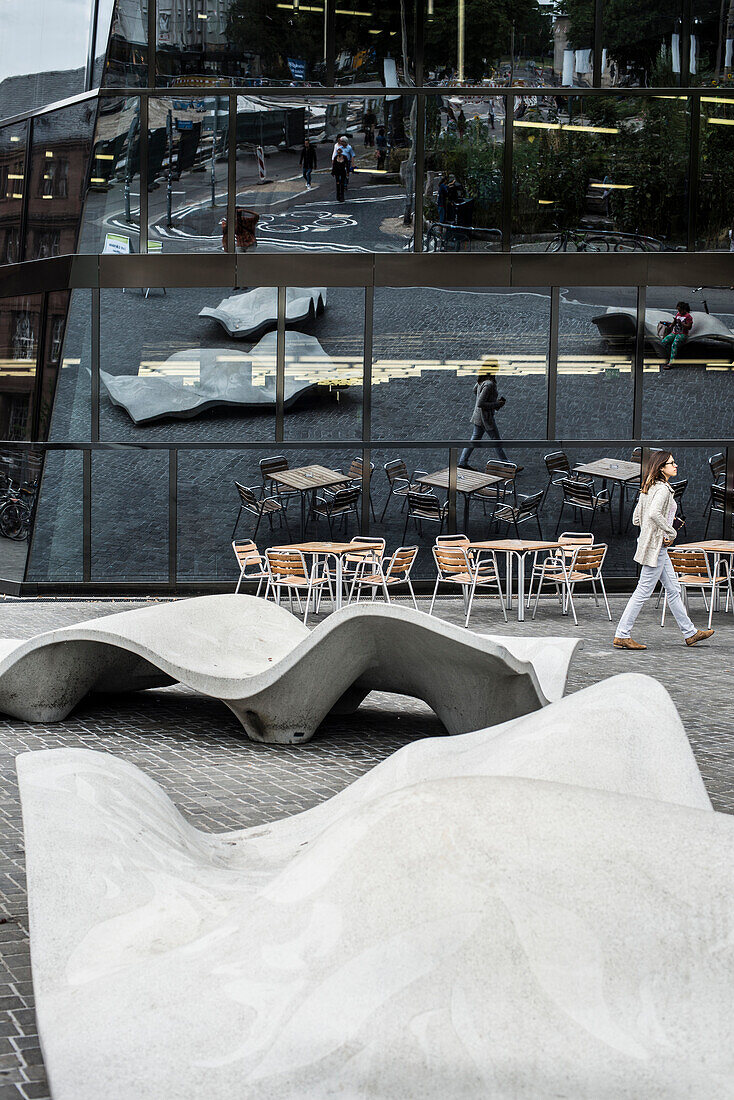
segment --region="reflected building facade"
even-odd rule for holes
[[[470,0],[390,0],[380,7],[323,0],[37,0],[14,8],[0,50],[0,579],[9,592],[140,585],[172,590],[228,584],[237,574],[229,540],[239,505],[235,482],[276,498],[286,510],[292,535],[327,535],[322,490],[302,501],[265,477],[260,462],[282,454],[291,468],[317,465],[339,472],[361,492],[345,528],[420,546],[417,578],[433,576],[430,547],[439,529],[414,522],[390,475],[401,461],[412,485],[447,469],[445,488],[431,486],[443,530],[493,535],[496,509],[541,494],[540,529],[553,535],[564,497],[545,457],[562,451],[570,471],[595,459],[628,460],[644,447],[676,446],[689,539],[730,534],[734,471],[734,281],[733,32],[726,5],[653,5],[630,24],[631,3],[522,0],[504,6]],[[494,417],[502,442],[484,436],[469,459],[479,472],[503,457],[516,467],[498,490],[468,494],[457,461],[470,439],[475,381],[491,373],[505,402]],[[634,482],[596,481],[612,496],[612,508],[594,516],[595,535],[610,545],[606,571],[622,585],[632,579]],[[657,326],[688,301],[695,328],[669,371]],[[19,538],[2,536],[2,504],[22,484],[31,503]],[[343,197],[332,168],[340,146],[351,168]],[[277,522],[257,532],[261,546],[287,537]]]

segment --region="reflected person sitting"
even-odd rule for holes
[[[471,442],[476,442],[486,434],[496,441],[495,448],[501,461],[508,461],[494,417],[495,412],[502,408],[506,402],[505,397],[498,397],[497,385],[494,377],[488,369],[483,369],[479,374],[477,382],[474,387],[475,405],[470,422],[473,426]],[[462,452],[458,463],[459,467],[467,467],[469,458],[474,448],[468,445]]]
[[[676,306],[677,312],[672,322],[662,322],[666,332],[661,341],[664,347],[667,359],[663,365],[663,369],[670,369],[682,346],[685,342],[693,327],[693,322],[688,302],[679,301]]]

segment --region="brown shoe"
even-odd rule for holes
[[[613,647],[622,649],[635,650],[643,650],[648,649],[646,645],[637,642],[630,638],[625,638],[615,637],[613,641]]]
[[[702,641],[709,639],[714,633],[714,629],[707,629],[705,630],[699,630],[692,636],[685,639],[686,646],[692,646]]]

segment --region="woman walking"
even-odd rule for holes
[[[687,613],[667,548],[674,540],[677,533],[674,522],[677,505],[669,480],[677,475],[677,464],[670,452],[656,451],[649,458],[642,481],[640,495],[633,514],[633,523],[641,528],[634,560],[642,566],[638,584],[624,610],[613,641],[613,647],[634,650],[643,650],[648,647],[631,639],[631,630],[645,602],[652,594],[658,579],[662,582],[670,608],[688,646],[692,646],[713,636],[714,630],[697,630]]]

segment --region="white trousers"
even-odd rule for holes
[[[696,633],[696,628],[689,617],[682,599],[681,587],[676,577],[667,549],[662,546],[656,566],[642,566],[639,581],[623,612],[615,636],[621,638],[629,638],[635,622],[644,604],[653,592],[657,581],[661,580],[666,592],[668,604],[678,626],[685,637],[689,637]]]

